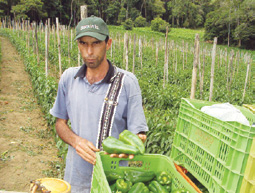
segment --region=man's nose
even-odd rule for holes
[[[91,55],[93,54],[93,46],[91,45],[89,45],[87,49],[88,54]]]

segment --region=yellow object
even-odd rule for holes
[[[242,105],[247,108],[254,113],[255,113],[255,104],[251,105],[245,104]]]
[[[255,191],[255,138],[253,138],[253,142],[252,145],[248,159],[245,171],[244,176],[241,187],[240,192],[241,193],[254,193]]]
[[[70,193],[71,191],[71,185],[67,182],[63,180],[55,178],[44,178],[36,180],[41,182],[41,186],[42,185],[48,190],[52,192],[50,193]]]

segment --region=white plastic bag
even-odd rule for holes
[[[244,125],[250,126],[250,124],[246,117],[243,115],[241,111],[229,103],[225,103],[221,104],[217,104],[210,106],[205,106],[201,108],[201,111],[209,115],[217,118],[223,121],[235,121],[240,123]]]

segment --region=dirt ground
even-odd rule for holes
[[[15,49],[6,38],[0,37],[1,45],[2,57],[0,76],[0,190],[17,191],[28,192],[29,188],[30,180],[37,179],[51,175],[54,173],[52,163],[61,162],[60,158],[57,157],[57,149],[54,141],[47,128],[47,124],[33,94],[31,83],[28,75],[25,71],[23,61]]]

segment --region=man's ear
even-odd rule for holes
[[[106,49],[109,50],[111,47],[112,43],[112,39],[108,38],[110,39],[107,41]]]

